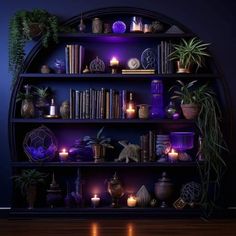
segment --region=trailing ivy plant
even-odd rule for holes
[[[58,35],[59,25],[57,17],[50,14],[47,11],[39,9],[35,9],[31,11],[26,11],[24,10],[16,12],[14,16],[11,18],[9,26],[9,69],[13,77],[14,82],[18,74],[21,70],[23,65],[25,54],[24,48],[27,41],[31,40],[38,36],[42,36],[42,45],[47,48],[50,41],[58,42]]]

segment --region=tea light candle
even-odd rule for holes
[[[135,118],[136,114],[136,111],[134,107],[130,104],[129,104],[128,108],[126,110],[126,116],[128,119],[132,119]]]
[[[59,152],[59,156],[61,161],[66,161],[68,158],[68,153],[66,149],[62,149],[62,152]]]
[[[110,61],[110,66],[118,66],[119,65],[119,61],[114,57],[112,57],[112,59]]]
[[[135,207],[137,202],[137,201],[136,197],[135,197],[131,195],[131,196],[128,197],[127,202],[128,207]]]
[[[174,151],[176,150],[172,149],[171,148],[171,152],[168,153],[168,157],[171,162],[174,162],[178,160],[178,153]]]
[[[98,206],[100,202],[100,198],[96,196],[98,195],[96,194],[95,193],[94,197],[91,198],[91,201],[94,208]]]

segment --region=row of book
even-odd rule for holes
[[[84,48],[82,45],[74,44],[70,44],[65,46],[65,64],[66,73],[69,74],[81,74],[82,72],[84,60]]]
[[[126,119],[126,112],[127,90],[117,91],[113,89],[109,89],[101,88],[101,90],[96,90],[91,88],[81,91],[73,89],[70,89],[70,119]]]
[[[169,74],[174,73],[174,69],[173,62],[169,60],[168,55],[172,52],[172,48],[173,48],[172,44],[166,41],[161,41],[159,45],[158,43],[157,50],[157,62],[158,69],[157,67],[158,74]]]
[[[151,162],[156,161],[156,136],[155,131],[151,130],[148,133],[140,136],[140,144],[141,150],[140,161],[143,162]]]

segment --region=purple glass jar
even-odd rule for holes
[[[176,150],[182,151],[185,150],[192,149],[194,145],[194,132],[172,132],[170,133],[171,141],[171,146]]]
[[[163,84],[161,80],[153,80],[151,83],[152,102],[151,107],[151,114],[152,118],[163,118],[164,116],[163,98]]]

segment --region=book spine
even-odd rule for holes
[[[122,96],[121,107],[121,118],[124,119],[126,118],[126,110],[127,96],[127,91],[126,90],[122,90],[121,94],[122,94],[121,98]]]
[[[69,74],[69,49],[68,45],[66,45],[65,50],[65,60],[66,70],[66,74]]]
[[[75,119],[79,119],[79,92],[77,89],[75,92]]]
[[[78,49],[79,51],[79,45],[75,44],[77,45],[74,45],[74,73],[76,73],[77,75],[78,71],[78,64],[79,57],[78,53],[79,55]]]
[[[84,48],[81,44],[79,47],[79,64],[78,73],[81,74],[82,74],[82,72],[84,64]]]
[[[70,119],[74,119],[75,115],[74,117],[74,108],[75,94],[75,90],[74,89],[70,89]]]
[[[110,92],[108,91],[106,91],[106,119],[109,119],[110,117]]]
[[[83,93],[81,90],[79,93],[79,119],[82,119],[83,114],[82,116],[83,99]]]
[[[82,119],[85,119],[85,115],[86,105],[86,93],[84,90],[82,93],[83,98],[82,109]]]
[[[101,88],[101,114],[100,115],[101,119],[105,119],[105,104],[106,106],[105,101],[105,89],[103,88]]]
[[[90,118],[89,113],[90,115],[90,101],[89,90],[86,89],[85,92],[85,119],[89,119]]]
[[[149,131],[149,136],[148,134],[149,142],[148,141],[149,149],[149,161],[156,161],[155,149],[155,145],[154,141],[155,142],[154,138],[155,136],[154,131]]]
[[[110,89],[110,99],[109,97],[110,101],[110,109],[109,107],[110,112],[108,113],[110,113],[110,117],[108,118],[113,119],[114,119],[114,90],[112,89]]]

